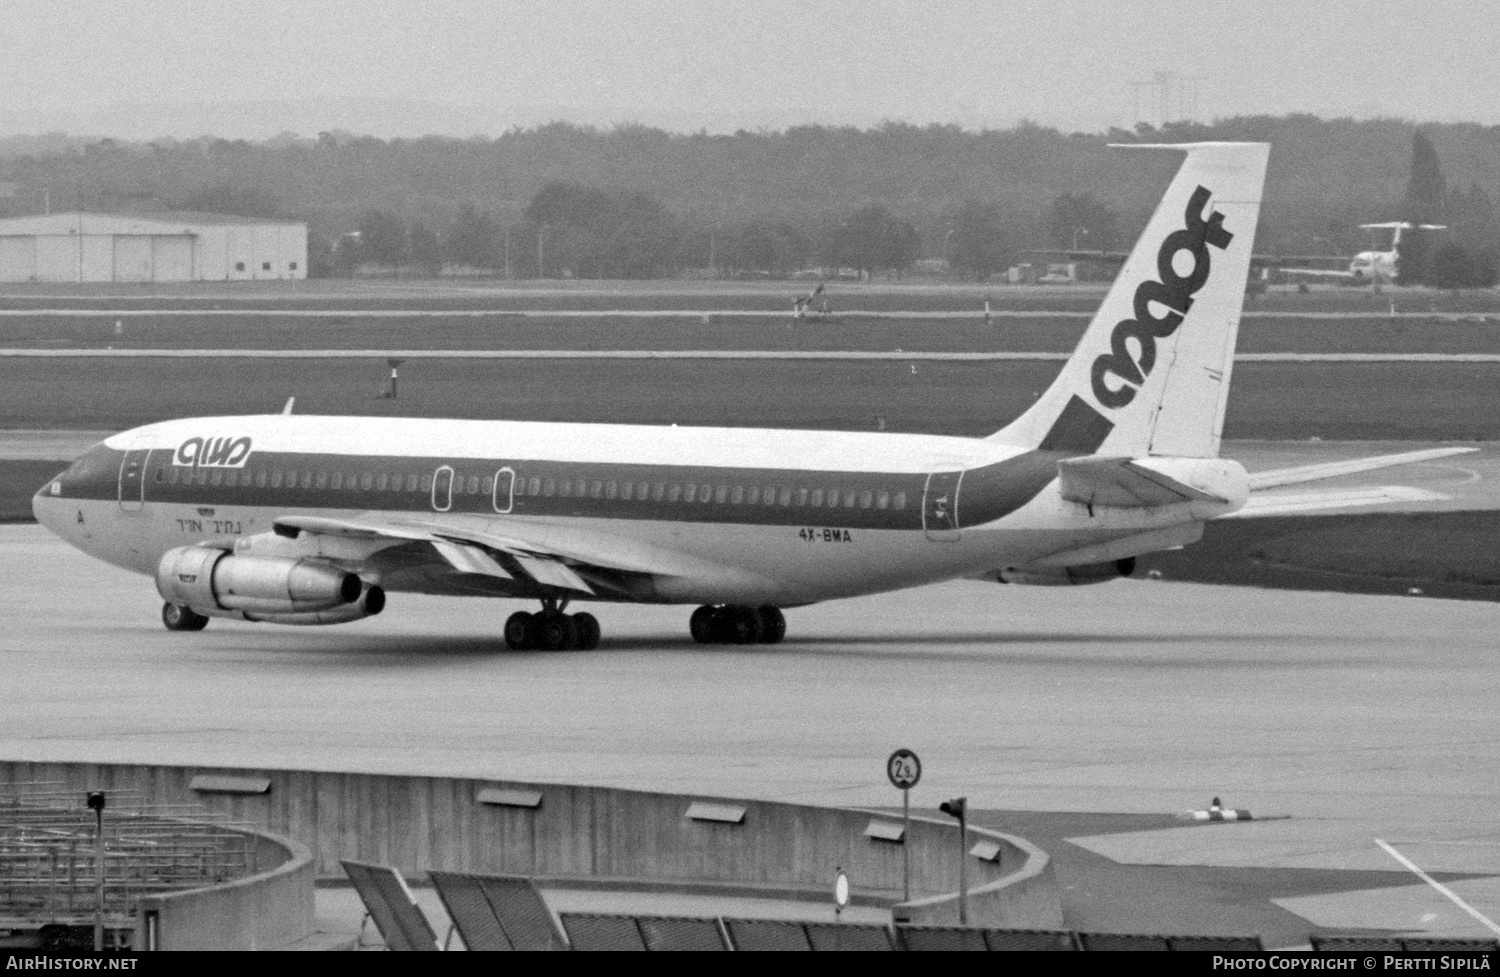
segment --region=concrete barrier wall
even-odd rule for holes
[[[141,898],[135,947],[147,948],[146,921],[154,913],[155,945],[156,950],[262,950],[282,948],[312,935],[314,927],[314,892],[315,874],[311,851],[293,841],[264,834],[251,834],[257,874],[220,885]]]
[[[902,846],[864,837],[871,819],[899,823],[899,816],[771,802],[684,796],[607,788],[467,779],[333,772],[93,764],[0,762],[0,778],[18,781],[62,781],[79,789],[136,789],[155,803],[196,803],[308,846],[317,875],[342,877],[340,858],[394,865],[410,878],[432,869],[563,877],[665,880],[826,890],[841,866],[856,889],[895,902],[902,888]],[[1000,863],[968,859],[972,923],[995,926],[1052,927],[1061,924],[1060,896],[1046,855],[1018,838],[970,830],[1001,845]],[[915,819],[909,841],[914,922],[945,922],[957,918],[957,902],[943,900],[957,889],[959,852],[955,824]],[[197,794],[189,785],[199,774],[269,779],[270,791],[257,795]],[[744,823],[736,825],[689,820],[685,813],[694,799],[745,808]],[[479,804],[475,798],[485,787],[539,792],[542,801],[536,809]]]

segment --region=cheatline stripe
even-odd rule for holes
[[[786,309],[625,309],[603,310],[579,309],[386,309],[330,308],[305,309],[220,307],[216,308],[176,308],[86,309],[74,308],[0,309],[0,317],[117,318],[165,317],[287,317],[310,318],[487,318],[560,319],[636,318],[641,319],[689,319],[718,322],[740,319],[780,319],[812,326],[819,322],[852,319],[931,320],[1035,319],[1044,318],[1091,319],[1095,311],[1038,309],[1032,310],[998,309],[986,313],[981,310],[833,310],[826,314],[810,312],[800,320]],[[1388,311],[1376,309],[1365,311],[1245,311],[1242,320],[1277,319],[1336,321],[1400,320],[1487,323],[1500,321],[1500,313],[1413,311]]]
[[[920,351],[676,350],[619,350],[519,349],[493,350],[407,349],[76,349],[0,348],[0,358],[60,359],[83,358],[270,359],[378,359],[583,360],[624,359],[653,360],[807,360],[834,361],[1063,362],[1072,353],[1037,351],[972,352]],[[1236,363],[1500,363],[1500,353],[1242,353],[1235,356]]]

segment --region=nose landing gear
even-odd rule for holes
[[[786,625],[782,612],[774,606],[751,607],[734,605],[704,605],[695,610],[690,619],[690,632],[695,641],[704,644],[777,644],[785,637]]]
[[[563,613],[568,601],[559,602],[553,599],[543,599],[543,611],[538,613],[516,612],[507,619],[504,629],[505,642],[512,650],[589,650],[597,647],[602,634],[597,619],[587,612],[572,614]]]

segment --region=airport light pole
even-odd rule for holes
[[[544,248],[545,232],[551,224],[543,223],[538,230],[538,241],[537,245],[538,253],[538,278],[545,278],[544,269]]]
[[[964,926],[968,925],[967,901],[966,864],[968,855],[966,837],[966,797],[959,797],[943,802],[940,806],[940,811],[956,818],[959,824],[959,925]]]
[[[96,952],[102,952],[104,948],[103,921],[104,911],[105,858],[104,831],[102,822],[104,809],[106,805],[106,794],[101,791],[94,791],[87,794],[86,805],[96,813],[95,864],[96,903],[94,921],[94,948]]]
[[[1080,235],[1087,236],[1089,232],[1087,228],[1075,228],[1072,237],[1072,245],[1070,250],[1074,251],[1078,251],[1078,239]]]

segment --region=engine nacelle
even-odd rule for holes
[[[383,589],[377,585],[367,585],[362,595],[354,602],[327,610],[285,614],[244,613],[244,617],[250,621],[301,626],[309,626],[339,624],[377,615],[384,609],[386,598]]]
[[[1011,567],[996,571],[993,577],[997,582],[1022,585],[1061,586],[1094,584],[1129,576],[1135,571],[1135,558],[1126,558],[1109,562],[1060,567]]]
[[[164,555],[155,574],[159,593],[167,602],[188,606],[201,612],[234,611],[259,615],[285,615],[326,611],[352,604],[359,599],[365,586],[357,575],[327,565],[280,557],[237,556],[220,549],[195,546],[175,548]]]

